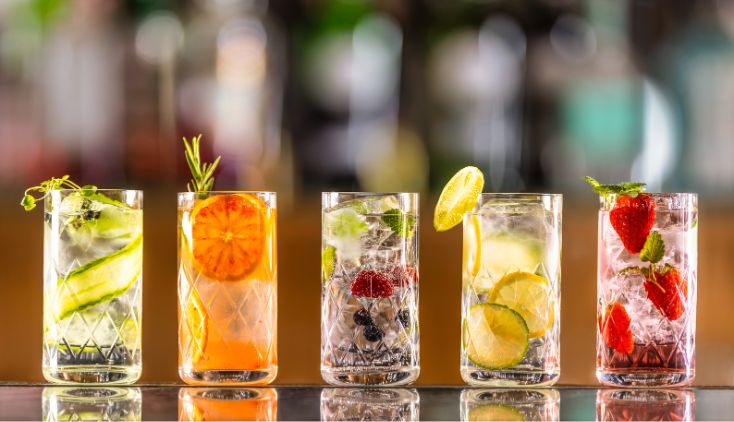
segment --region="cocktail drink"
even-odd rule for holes
[[[596,421],[695,421],[695,396],[692,390],[681,389],[671,389],[667,390],[647,389],[621,390],[613,389],[601,389],[597,392],[596,405]]]
[[[329,192],[322,195],[322,268],[321,371],[323,379],[330,384],[355,385],[399,385],[413,382],[419,374],[418,288],[418,193],[377,194],[373,193],[343,193]]]
[[[628,194],[602,194],[599,217],[598,256],[598,283],[597,377],[603,384],[629,386],[683,385],[691,383],[695,374],[695,324],[697,264],[697,196],[693,194],[663,194],[635,192]]]
[[[141,392],[139,388],[105,387],[96,388],[90,387],[66,387],[47,387],[43,389],[42,398],[42,417],[44,421],[138,421],[142,420],[142,401]]]
[[[204,193],[188,192],[178,194],[179,260],[179,376],[188,384],[264,385],[272,381],[277,374],[276,239],[276,194],[271,192],[212,192]]]
[[[416,390],[400,388],[365,389],[351,388],[324,388],[321,394],[321,421],[328,421],[416,421],[420,420],[419,415],[419,395]]]
[[[553,194],[481,194],[474,209],[464,215],[463,226],[464,231],[462,319],[461,374],[465,382],[474,385],[508,386],[531,385],[550,385],[556,382],[560,372],[559,350],[560,346],[560,294],[561,220],[562,196]]]
[[[142,192],[130,190],[102,190],[90,188],[86,189],[52,190],[45,196],[43,374],[48,381],[56,383],[107,383],[126,384],[135,382],[141,374],[141,331],[143,232]]]
[[[278,399],[277,392],[271,388],[246,389],[238,388],[183,388],[179,391],[178,406],[178,420],[183,421],[232,421],[239,420],[266,421],[277,421],[277,407]]]
[[[517,390],[513,389],[500,389],[486,390],[466,389],[461,392],[461,421],[560,421],[560,397],[558,391],[551,389],[540,389],[536,390],[526,389]]]

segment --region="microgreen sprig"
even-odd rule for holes
[[[632,197],[636,197],[639,193],[644,191],[646,183],[634,182],[627,182],[619,184],[602,184],[591,177],[585,176],[585,181],[592,186],[594,192],[602,196],[607,196],[611,194],[624,195]]]
[[[199,192],[208,192],[213,188],[214,182],[213,174],[220,161],[221,156],[219,156],[211,163],[202,163],[200,153],[200,144],[202,135],[200,133],[197,137],[192,138],[190,144],[184,136],[183,140],[185,148],[185,157],[189,168],[192,174],[192,178],[191,182],[187,184],[188,191]]]
[[[84,196],[88,196],[96,192],[97,187],[92,185],[87,185],[81,186],[71,180],[69,175],[65,175],[60,178],[52,178],[42,182],[37,186],[31,187],[25,190],[20,205],[27,211],[33,210],[36,206],[36,202],[43,200],[51,191],[66,188],[78,191]],[[33,193],[40,194],[40,196],[34,196]]]

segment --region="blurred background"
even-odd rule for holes
[[[82,184],[145,189],[144,381],[176,382],[176,192],[184,190],[188,177],[180,137],[203,133],[206,158],[223,155],[217,189],[277,190],[279,207],[280,383],[319,383],[320,192],[333,190],[414,191],[422,194],[421,260],[421,384],[458,384],[461,242],[460,229],[438,235],[431,229],[432,208],[443,184],[458,169],[471,163],[486,172],[485,191],[545,191],[565,194],[562,337],[562,384],[594,383],[595,287],[597,198],[581,180],[586,173],[605,181],[644,180],[652,191],[693,191],[701,194],[697,384],[706,385],[734,384],[734,334],[726,313],[734,299],[734,285],[730,280],[734,224],[734,1],[425,0],[381,1],[351,0],[0,0],[0,266],[0,298],[0,380],[41,381],[42,213],[25,214],[18,205],[23,189],[51,176],[69,174]]]

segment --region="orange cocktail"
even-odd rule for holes
[[[271,388],[246,389],[228,388],[221,389],[213,388],[182,388],[179,393],[179,421],[229,421],[238,420],[273,421],[277,419],[277,392]]]
[[[218,192],[196,193],[191,192],[178,195],[179,257],[179,375],[186,383],[196,384],[261,385],[271,382],[277,374],[276,239],[276,194],[268,192]]]

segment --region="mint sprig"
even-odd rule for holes
[[[645,190],[646,183],[636,182],[626,182],[619,184],[602,184],[591,177],[585,175],[584,180],[592,186],[594,192],[602,196],[607,196],[612,194],[623,195],[634,197]]]
[[[200,133],[197,137],[193,137],[190,143],[184,136],[183,140],[185,148],[185,158],[192,174],[192,178],[191,182],[187,184],[188,191],[203,193],[212,190],[214,183],[214,173],[222,156],[218,156],[212,163],[202,163],[200,152],[200,144],[202,136]]]
[[[84,196],[91,196],[96,192],[97,187],[93,185],[87,185],[81,186],[71,180],[69,175],[65,175],[60,178],[53,178],[43,181],[39,185],[31,187],[25,190],[20,205],[27,211],[33,210],[38,202],[46,198],[51,191],[65,188],[75,190],[82,194]],[[35,197],[34,194],[41,194]]]

